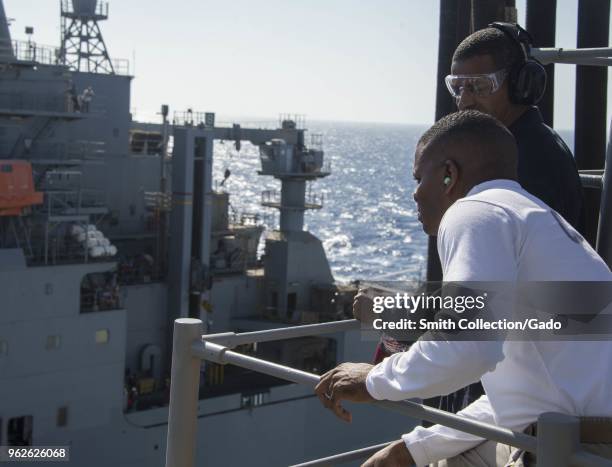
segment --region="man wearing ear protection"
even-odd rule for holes
[[[518,147],[518,181],[527,191],[545,202],[559,213],[577,230],[582,230],[582,190],[575,162],[571,152],[557,133],[545,124],[536,105],[543,95],[546,85],[546,73],[541,64],[528,56],[532,41],[528,33],[518,25],[510,23],[492,23],[489,27],[473,33],[461,42],[455,51],[450,74],[445,79],[448,90],[455,99],[459,110],[478,110],[493,116],[503,123],[515,137]]]
[[[445,82],[459,110],[477,110],[493,116],[503,123],[515,137],[518,147],[518,181],[525,190],[542,200],[560,214],[579,232],[583,227],[583,194],[575,161],[570,151],[559,135],[545,124],[536,105],[546,89],[546,73],[542,65],[528,56],[532,41],[528,33],[517,24],[496,22],[470,35],[460,43],[454,53],[450,75],[446,76]],[[477,384],[441,399],[440,408],[455,411],[460,408],[455,401],[472,401],[482,393]]]
[[[486,113],[470,110],[447,115],[425,132],[417,144],[413,173],[417,186],[414,193],[419,219],[426,234],[437,236],[444,283],[469,283],[494,281],[509,287],[527,283],[558,282],[565,288],[577,281],[597,283],[612,287],[612,272],[586,241],[556,212],[517,184],[517,146],[511,132],[497,120]],[[343,400],[358,402],[426,398],[451,393],[480,379],[486,393],[460,412],[461,416],[533,434],[539,416],[550,411],[579,417],[582,448],[612,461],[612,339],[612,329],[608,325],[595,340],[586,340],[566,335],[566,339],[509,339],[505,335],[495,339],[461,340],[423,336],[405,352],[394,353],[376,366],[363,363],[344,363],[324,374],[315,390],[323,406],[345,421],[351,421],[351,415],[342,405]],[[537,460],[532,455],[495,441],[489,441],[440,425],[418,427],[373,455],[362,467],[428,466],[438,467],[535,467]]]
[[[518,147],[518,181],[525,190],[542,200],[557,212],[579,231],[583,228],[582,210],[583,194],[575,162],[571,152],[558,134],[544,123],[536,104],[541,98],[546,88],[546,73],[542,65],[529,57],[531,39],[528,33],[518,25],[509,23],[493,23],[487,28],[475,32],[461,42],[454,53],[450,74],[445,79],[448,90],[455,99],[459,110],[477,110],[495,117],[505,125],[515,137]],[[468,389],[451,394],[441,399],[439,408],[455,412],[479,396],[482,392],[477,383]],[[400,343],[387,336],[383,336],[377,355],[376,363],[390,354],[408,347],[408,343]],[[450,179],[445,179],[444,183],[450,183]]]

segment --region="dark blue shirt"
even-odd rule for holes
[[[560,214],[577,230],[582,231],[582,223],[583,193],[575,161],[571,152],[560,136],[552,129],[545,124],[538,108],[534,106],[524,112],[509,128],[516,140],[518,147],[518,180],[525,190],[543,201]]]

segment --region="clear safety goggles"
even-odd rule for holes
[[[480,97],[484,97],[494,93],[500,88],[507,75],[507,71],[503,69],[492,73],[486,74],[460,75],[447,75],[445,78],[446,85],[451,95],[455,98],[459,98],[464,91]]]

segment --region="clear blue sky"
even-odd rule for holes
[[[136,77],[132,89],[132,107],[140,113],[155,113],[163,102],[169,104],[172,110],[196,109],[216,112],[221,115],[274,117],[283,112],[306,114],[309,119],[411,123],[430,123],[434,116],[439,0],[380,0],[373,2],[354,0],[258,0],[236,0],[229,2],[214,0],[110,0],[109,20],[100,24],[111,57],[129,59]],[[24,26],[35,27],[34,40],[42,44],[58,45],[60,35],[59,0],[4,0],[7,16],[14,19],[10,28],[13,39],[25,39]],[[556,73],[555,127],[568,128],[573,127],[574,83],[574,66],[558,65]],[[577,0],[558,0],[557,47],[575,47]],[[519,20],[525,21],[525,0],[518,0]]]

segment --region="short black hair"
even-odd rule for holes
[[[496,28],[488,27],[475,32],[463,40],[457,47],[453,55],[453,62],[467,60],[477,56],[490,55],[497,69],[509,69],[513,68],[524,61],[524,54],[519,44],[502,31]]]
[[[466,159],[472,160],[485,177],[494,175],[498,178],[508,178],[515,179],[518,161],[518,149],[514,136],[499,120],[485,113],[474,110],[465,110],[449,114],[439,120],[422,135],[418,142],[417,146],[422,154],[434,147],[449,147],[460,156],[459,151],[470,152]]]

